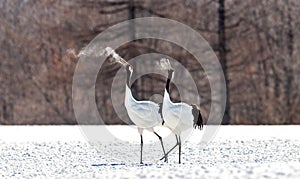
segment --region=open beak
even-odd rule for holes
[[[124,66],[129,65],[130,65],[129,63],[120,56],[110,47],[106,47],[104,51],[105,52],[104,55],[108,57],[109,56],[111,55],[113,59],[115,59],[114,63],[115,62],[119,63]]]
[[[123,66],[130,65],[132,67],[129,63],[122,58],[120,56],[120,60],[117,62],[119,63],[123,65]]]

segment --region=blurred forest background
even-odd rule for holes
[[[0,112],[0,124],[76,124],[72,103],[72,78],[78,59],[70,49],[74,49],[76,53],[87,44],[98,34],[110,26],[128,19],[139,17],[156,16],[172,19],[183,23],[191,27],[204,37],[210,44],[218,56],[226,78],[228,99],[223,124],[300,124],[300,30],[300,1],[294,0],[254,0],[250,1],[228,0],[176,0],[172,1],[150,0],[2,0],[0,4]],[[149,39],[143,39],[124,45],[117,50],[126,60],[141,54],[152,52],[164,53],[180,61],[191,73],[197,85],[200,94],[209,94],[209,89],[202,70],[190,54],[176,45],[164,41]],[[96,95],[96,101],[101,115],[108,125],[121,123],[112,107],[111,96],[111,85],[114,75],[121,66],[112,66],[107,62],[102,66],[97,80]],[[133,84],[133,89],[138,99],[148,99],[153,93],[162,94],[165,82],[164,77],[145,75]],[[207,111],[211,99],[203,97],[202,110]],[[172,96],[175,100],[179,97],[175,91]],[[124,33],[134,36],[130,31],[125,29]]]

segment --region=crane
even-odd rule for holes
[[[108,56],[112,56],[115,62],[119,63],[125,67],[127,74],[126,84],[125,91],[125,107],[127,111],[128,115],[133,123],[137,126],[138,130],[138,132],[140,135],[140,164],[143,164],[142,158],[143,154],[143,133],[144,129],[154,133],[159,139],[162,147],[163,152],[166,157],[165,158],[165,162],[167,162],[167,155],[166,155],[163,143],[162,138],[158,133],[154,131],[154,127],[162,124],[163,122],[162,116],[161,113],[161,108],[162,106],[158,104],[151,101],[145,101],[147,100],[139,101],[137,100],[133,97],[130,86],[130,82],[132,75],[134,67],[126,61],[115,52],[112,48],[106,46],[105,51],[105,55]]]
[[[164,58],[162,58],[160,62],[162,68],[167,70],[168,72],[168,76],[164,93],[162,109],[162,113],[165,124],[175,135],[176,139],[176,145],[167,152],[164,157],[160,158],[162,159],[166,157],[178,144],[179,148],[179,163],[181,163],[181,138],[180,136],[182,132],[193,127],[201,130],[203,127],[203,119],[199,109],[195,104],[190,105],[182,102],[177,103],[173,103],[170,98],[170,83],[172,79],[174,74],[174,70],[171,65],[168,59]]]

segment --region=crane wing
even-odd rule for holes
[[[127,110],[129,110],[137,115],[142,118],[147,118],[151,117],[152,118],[157,114],[158,114],[159,109],[159,105],[150,101],[136,101],[136,103],[132,103],[127,107],[131,108]]]

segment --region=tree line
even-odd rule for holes
[[[1,48],[0,55],[0,124],[76,124],[72,103],[72,78],[78,59],[75,55],[97,35],[110,26],[126,20],[141,17],[155,16],[172,19],[183,23],[193,28],[207,40],[217,55],[225,75],[227,100],[223,124],[300,124],[299,62],[300,36],[298,29],[300,29],[300,2],[292,0],[283,1],[277,0],[260,0],[248,1],[226,0],[181,0],[169,1],[119,0],[115,1],[97,0],[61,0],[57,1],[49,0],[43,0],[13,1],[5,0],[0,2],[0,44]],[[211,102],[210,91],[207,78],[204,71],[191,54],[177,45],[162,40],[152,39],[143,39],[124,44],[116,51],[126,59],[130,59],[139,55],[152,52],[164,53],[178,60],[191,73],[201,96],[201,108],[207,116]],[[124,121],[119,119],[113,108],[111,97],[111,86],[114,76],[121,67],[112,65],[106,61],[100,70],[97,80],[95,93],[98,110],[107,124],[118,124]],[[163,94],[165,79],[158,75],[146,75],[135,81],[132,88],[137,99],[149,99],[154,94]],[[123,30],[129,37],[134,38],[134,23],[129,28]],[[175,89],[171,95],[174,100],[180,100],[180,95]],[[97,121],[87,121],[87,124],[97,124]],[[139,71],[146,67],[138,66]],[[121,116],[125,119],[129,121],[128,116]],[[121,89],[123,84],[121,81],[119,85]]]

